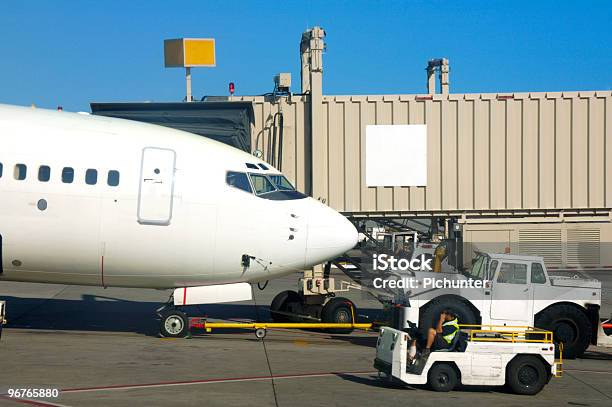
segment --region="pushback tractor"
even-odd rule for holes
[[[517,327],[473,326],[462,326],[447,350],[432,351],[426,359],[416,358],[411,360],[408,356],[409,343],[412,339],[410,333],[387,327],[381,328],[377,344],[374,366],[379,371],[379,376],[411,385],[429,385],[434,391],[449,392],[459,385],[498,386],[506,385],[509,389],[518,394],[529,395],[537,394],[549,381],[553,376],[560,377],[562,373],[562,351],[558,360],[555,359],[555,346],[552,332],[533,328]]]

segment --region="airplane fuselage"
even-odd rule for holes
[[[312,266],[341,254],[356,244],[357,234],[350,222],[326,206],[295,191],[265,191],[266,185],[255,185],[281,173],[264,162],[242,151],[196,135],[162,127],[117,119],[0,105],[0,249],[1,253],[0,280],[127,287],[169,288],[267,280]],[[233,176],[246,182],[239,188]]]

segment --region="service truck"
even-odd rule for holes
[[[408,320],[422,328],[433,327],[443,309],[451,309],[456,313],[461,324],[532,326],[554,332],[555,343],[563,342],[566,357],[573,358],[582,355],[590,344],[597,344],[598,330],[600,330],[599,311],[601,304],[601,281],[549,275],[542,257],[489,253],[477,253],[470,270],[454,273],[413,272],[396,274],[394,278],[399,279],[408,278],[417,282],[418,287],[406,287],[398,291],[398,296],[395,300],[395,304],[404,304],[401,327],[407,327]]]

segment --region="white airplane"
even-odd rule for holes
[[[268,280],[311,267],[338,256],[355,246],[358,236],[356,229],[345,217],[323,204],[295,190],[286,177],[266,163],[242,151],[197,135],[159,126],[126,120],[33,108],[0,105],[0,281],[15,281],[83,285],[174,289],[174,306],[246,300],[252,299],[250,283]],[[183,315],[173,309],[175,317],[166,328],[186,323]]]

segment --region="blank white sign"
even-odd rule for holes
[[[367,125],[366,130],[366,183],[367,187],[384,186],[426,186],[427,180],[427,132],[426,125]]]

